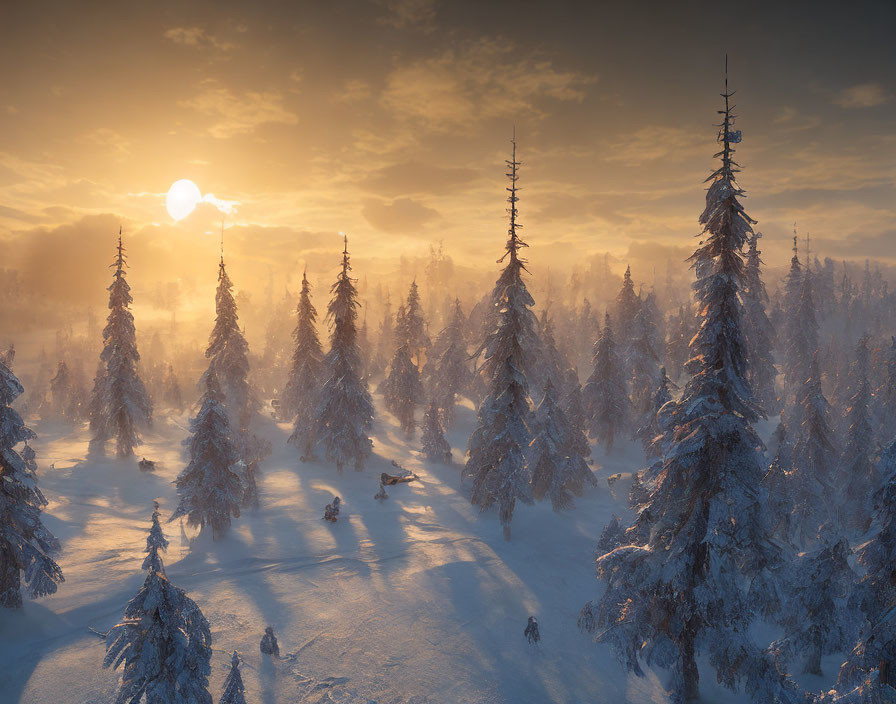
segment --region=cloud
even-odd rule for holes
[[[219,39],[215,36],[208,33],[203,28],[197,27],[173,27],[164,32],[163,37],[171,42],[185,46],[201,48],[213,48],[222,51],[229,51],[237,45]]]
[[[456,167],[442,167],[415,161],[393,164],[376,170],[360,181],[360,188],[392,198],[414,194],[424,194],[437,195],[460,190],[475,185],[480,173],[473,169]]]
[[[352,103],[362,101],[367,99],[373,94],[370,86],[367,82],[360,80],[354,79],[346,82],[339,93],[337,95],[337,99],[341,102]]]
[[[387,8],[387,14],[377,19],[379,24],[390,26],[400,29],[412,28],[421,30],[428,33],[434,31],[436,15],[436,0],[382,0],[382,4]]]
[[[893,98],[893,94],[884,89],[882,86],[876,83],[864,83],[845,88],[834,97],[834,102],[844,108],[851,109],[857,109],[873,107],[890,102]]]
[[[701,153],[707,147],[707,138],[705,134],[694,133],[685,129],[673,127],[648,126],[639,129],[609,145],[609,153],[604,160],[611,162],[619,162],[626,166],[636,167],[648,162],[671,157],[679,158],[684,155]]]
[[[199,112],[217,118],[208,130],[213,137],[225,139],[241,134],[251,133],[264,124],[277,123],[291,125],[297,124],[297,116],[283,106],[283,94],[273,91],[260,92],[250,91],[238,96],[215,80],[206,80],[201,85],[200,91],[192,98],[179,102],[178,106],[191,108]]]
[[[596,80],[595,76],[577,72],[556,70],[550,61],[521,58],[518,47],[510,41],[483,39],[445,52],[437,56],[395,67],[388,76],[380,102],[401,121],[418,121],[434,132],[461,134],[472,133],[483,119],[521,115],[542,118],[548,113],[542,104],[546,99],[573,102],[583,101],[587,87]]]
[[[376,200],[367,200],[362,209],[362,215],[372,226],[379,230],[406,233],[421,229],[429,222],[439,216],[438,212],[419,203],[409,198],[400,198],[390,203]]]
[[[121,160],[130,154],[131,146],[131,142],[114,130],[104,127],[100,127],[82,136],[81,141],[90,144],[106,147],[112,155]]]

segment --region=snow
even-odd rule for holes
[[[60,426],[36,423],[40,484],[50,504],[43,513],[45,524],[62,542],[61,566],[67,578],[56,594],[0,613],[1,700],[34,704],[101,704],[111,700],[119,675],[101,667],[105,643],[87,628],[104,632],[117,622],[146,577],[142,565],[154,498],[158,498],[170,546],[164,560],[169,579],[199,605],[211,625],[214,649],[209,689],[217,702],[230,668],[232,650],[238,650],[249,703],[493,704],[533,702],[664,702],[663,674],[647,670],[645,679],[626,673],[607,646],[595,644],[575,626],[580,609],[598,590],[592,554],[601,532],[614,513],[628,520],[627,495],[631,472],[644,464],[639,445],[622,442],[608,458],[598,447],[593,450],[600,489],[588,489],[571,512],[554,513],[548,501],[517,508],[512,542],[504,542],[496,511],[479,515],[460,480],[462,452],[476,419],[470,403],[458,407],[456,427],[446,435],[454,450],[455,466],[427,462],[403,434],[376,394],[378,417],[373,429],[374,451],[363,472],[338,473],[328,463],[300,463],[296,449],[286,444],[290,424],[262,420],[256,432],[273,443],[274,453],[261,464],[260,509],[235,519],[229,535],[215,543],[206,535],[188,545],[179,522],[165,523],[178,502],[173,481],[187,460],[180,443],[187,435],[189,414],[157,420],[140,451],[158,463],[156,473],[139,472],[135,460],[86,461],[88,429],[63,435]],[[419,475],[421,481],[393,487],[386,501],[374,501],[381,471],[389,471],[391,459]],[[295,659],[263,663],[259,643],[266,625],[273,626],[284,657],[297,652]],[[707,669],[700,687],[706,702],[747,701],[718,686]],[[323,508],[337,494],[344,501],[337,524],[321,520]],[[529,615],[537,617],[542,641],[529,646],[523,634]],[[625,476],[609,492],[605,478],[619,471]],[[825,674],[836,676],[836,666],[826,664]]]

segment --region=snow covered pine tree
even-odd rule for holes
[[[175,481],[181,500],[171,519],[186,515],[189,525],[202,527],[211,526],[214,541],[220,539],[229,529],[232,516],[239,517],[241,501],[244,489],[243,481],[237,469],[239,456],[233,442],[229,418],[223,403],[223,397],[214,369],[210,368],[205,376],[206,390],[199,413],[191,422],[192,437],[184,442],[190,447],[190,461]]]
[[[632,415],[622,362],[617,352],[612,330],[609,313],[607,313],[603,330],[594,347],[593,370],[581,392],[590,436],[603,444],[607,452],[612,450],[615,439],[626,427]]]
[[[307,273],[303,273],[302,287],[297,311],[298,315],[297,325],[293,334],[295,345],[289,377],[281,400],[283,417],[287,419],[294,419],[294,428],[288,442],[300,450],[304,460],[312,460],[315,441],[314,422],[314,413],[320,391],[323,368],[323,354],[316,327],[317,312],[311,300],[311,286],[307,279]]]
[[[399,346],[391,362],[389,374],[382,384],[381,388],[387,409],[395,415],[408,438],[413,437],[415,430],[415,411],[418,404],[423,400],[423,388],[419,372],[411,357],[409,345],[405,343]]]
[[[240,657],[238,652],[234,651],[232,655],[231,668],[225,681],[222,695],[218,704],[246,704],[245,693],[245,689],[239,668],[240,662]]]
[[[59,582],[64,581],[62,571],[50,555],[59,548],[57,539],[44,527],[40,517],[42,508],[47,502],[37,485],[34,452],[26,442],[36,436],[24,423],[18,412],[12,408],[12,403],[24,392],[20,382],[4,362],[0,360],[0,607],[17,608],[22,606],[21,590],[23,578],[29,595],[33,598],[55,593]],[[25,445],[21,455],[14,449],[23,441]]]
[[[248,383],[249,367],[248,354],[248,344],[239,327],[237,305],[232,292],[233,285],[226,271],[223,253],[219,263],[218,286],[216,293],[216,319],[205,356],[210,360],[207,374],[214,373],[223,396],[223,402],[228,414],[234,433],[245,434],[248,429],[252,415],[256,408],[256,403]]]
[[[161,532],[157,504],[147,542],[147,555],[142,566],[149,571],[142,587],[126,607],[123,620],[111,628],[106,636],[106,653],[103,666],[117,669],[124,663],[121,683],[115,703],[122,704],[212,704],[212,698],[208,691],[208,677],[210,673],[211,643],[210,626],[197,605],[180,589],[172,585],[166,576],[160,552],[165,551],[168,544]]]
[[[505,254],[499,261],[508,260],[497,282],[492,296],[497,312],[497,326],[488,335],[483,347],[485,357],[481,372],[488,381],[488,393],[478,411],[478,426],[469,439],[469,456],[462,474],[473,480],[471,502],[484,510],[497,504],[505,539],[510,540],[510,526],[516,501],[531,503],[531,473],[527,458],[527,450],[532,438],[529,426],[531,413],[526,370],[531,368],[533,352],[538,348],[535,317],[531,310],[534,302],[522,278],[522,272],[526,271],[524,259],[520,257],[519,250],[527,245],[521,240],[517,231],[521,227],[517,222],[517,176],[516,141],[514,137],[512,159],[506,162],[510,168],[509,209],[510,222]]]
[[[444,437],[438,404],[433,400],[424,414],[422,440],[422,449],[430,461],[439,462],[450,464],[452,459],[451,447]]]
[[[331,328],[331,347],[324,360],[327,377],[315,413],[315,424],[318,441],[324,446],[326,460],[335,463],[339,472],[348,463],[360,472],[372,449],[372,442],[367,433],[373,421],[374,410],[368,390],[360,375],[360,358],[357,343],[356,323],[358,303],[357,290],[349,273],[351,269],[345,237],[341,271],[331,289],[333,296],[328,306],[328,318]]]
[[[108,323],[103,331],[104,347],[101,354],[101,368],[96,377],[90,405],[91,410],[90,427],[92,433],[91,448],[100,451],[108,439],[116,438],[118,457],[123,458],[132,456],[135,448],[140,442],[138,427],[151,424],[152,406],[147,391],[138,374],[137,366],[140,356],[137,349],[134,319],[129,309],[132,299],[125,275],[126,260],[120,231],[114,269],[113,282],[109,287],[110,294]]]
[[[534,413],[534,436],[529,449],[529,464],[532,469],[532,496],[539,501],[549,495],[554,511],[574,507],[573,495],[582,497],[584,485],[597,486],[597,480],[585,460],[590,454],[590,447],[584,433],[571,423],[555,399],[553,385],[548,377],[543,399]]]
[[[732,139],[740,140],[733,131],[726,77],[725,106],[719,133],[721,166],[710,176],[700,244],[691,258],[697,275],[695,289],[703,319],[699,332],[691,342],[690,379],[673,414],[674,435],[663,464],[663,481],[656,483],[622,546],[597,559],[598,576],[608,584],[595,613],[595,627],[604,629],[598,637],[612,644],[631,671],[641,674],[641,662],[670,669],[673,702],[693,702],[699,698],[697,654],[705,649],[719,681],[732,689],[741,681],[756,702],[802,701],[801,695],[748,636],[748,629],[762,596],[747,592],[750,579],[780,559],[769,537],[768,522],[760,496],[761,469],[757,449],[762,444],[751,425],[759,416],[747,379],[739,292],[743,285],[742,253],[753,223],[737,200],[742,193],[735,181],[737,165],[733,160]]]

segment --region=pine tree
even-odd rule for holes
[[[117,669],[124,664],[121,684],[115,702],[120,704],[212,704],[212,699],[208,691],[208,677],[210,673],[211,643],[210,626],[197,605],[180,589],[172,585],[166,576],[160,552],[166,550],[167,544],[158,527],[158,510],[153,515],[153,526],[147,542],[147,556],[143,564],[148,573],[142,587],[126,607],[122,621],[110,629],[106,636],[106,653],[103,666]]]
[[[547,310],[543,308],[538,324],[540,344],[537,353],[537,358],[533,372],[535,377],[532,381],[534,387],[544,389],[549,381],[556,391],[562,390],[564,385],[564,372],[570,365],[558,348],[554,335],[553,325],[547,314]]]
[[[689,344],[692,334],[684,306],[680,306],[677,316],[670,326],[671,330],[666,346],[666,357],[672,377],[676,380],[680,379],[689,358]]]
[[[21,590],[23,582],[30,597],[36,598],[57,592],[57,582],[64,581],[62,572],[51,556],[59,547],[58,541],[44,526],[41,520],[41,510],[48,503],[37,485],[35,453],[27,442],[35,436],[11,405],[24,391],[18,379],[4,362],[0,360],[0,607],[17,608],[22,606]],[[15,448],[23,441],[25,445],[20,455]]]
[[[218,704],[246,704],[245,693],[245,689],[239,668],[240,662],[239,652],[233,651],[231,663],[231,668],[225,681],[222,695]]]
[[[660,413],[667,403],[672,400],[672,389],[677,388],[667,375],[665,367],[660,367],[660,378],[657,386],[653,393],[649,412],[644,415],[645,421],[636,433],[649,459],[662,457],[665,450],[663,439],[664,431],[660,423]]]
[[[789,332],[789,348],[787,354],[789,379],[788,384],[792,396],[796,396],[808,377],[808,372],[812,353],[818,349],[818,327],[813,296],[811,271],[807,267],[802,276],[799,299],[795,317],[786,322]]]
[[[413,281],[409,290],[406,307],[400,307],[395,332],[401,344],[407,344],[413,362],[418,367],[425,363],[426,354],[431,346],[431,342],[426,330],[426,326],[421,306],[417,283]]]
[[[758,249],[758,243],[761,233],[754,233],[749,239],[749,247],[744,274],[744,289],[742,297],[744,309],[744,334],[747,346],[748,371],[747,375],[757,401],[766,413],[774,413],[778,406],[775,379],[777,372],[774,363],[772,350],[774,338],[774,330],[766,313],[769,300],[761,274],[761,253]]]
[[[137,365],[140,358],[137,348],[133,315],[129,309],[132,299],[125,275],[126,261],[120,233],[116,258],[112,266],[116,269],[109,289],[110,293],[108,323],[103,331],[104,347],[101,355],[102,373],[96,376],[92,398],[90,426],[93,435],[92,446],[98,449],[109,439],[116,438],[118,456],[122,458],[132,456],[134,449],[140,442],[138,427],[147,425],[151,422],[152,406],[145,387],[138,374]]]
[[[72,407],[74,391],[72,379],[67,365],[65,361],[60,361],[55,375],[50,382],[50,389],[52,401],[53,415],[58,418],[65,421],[73,421],[75,413]]]
[[[591,437],[602,443],[607,452],[611,451],[616,438],[627,426],[632,414],[627,390],[622,362],[617,353],[609,315],[607,313],[604,327],[594,349],[593,370],[586,383],[582,392],[588,428]]]
[[[154,508],[151,520],[152,524],[146,540],[146,549],[147,553],[141,569],[155,571],[164,572],[164,567],[161,559],[160,552],[166,552],[170,543],[165,536],[160,523],[160,515],[158,502],[154,500],[153,504]]]
[[[430,461],[450,464],[452,460],[451,448],[444,436],[439,405],[433,400],[424,414],[423,422],[422,447],[425,454]]]
[[[316,439],[324,446],[326,459],[336,464],[339,471],[347,464],[352,464],[357,471],[362,471],[365,459],[372,451],[372,442],[366,433],[373,421],[374,408],[369,393],[360,375],[360,362],[356,339],[357,291],[350,275],[351,267],[345,238],[341,272],[331,290],[333,296],[328,306],[328,319],[331,330],[331,347],[324,361],[326,378],[315,413]]]
[[[459,300],[455,299],[454,313],[451,322],[440,334],[437,346],[442,352],[435,361],[430,377],[433,399],[438,405],[443,423],[449,428],[453,425],[455,417],[455,403],[458,395],[468,392],[472,382],[472,376],[464,333],[466,320]]]
[[[843,494],[841,506],[843,526],[864,531],[867,527],[870,511],[868,500],[873,489],[875,480],[871,457],[873,446],[873,433],[870,422],[870,389],[868,379],[868,357],[867,338],[863,337],[856,348],[855,359],[851,372],[852,386],[854,390],[846,416],[849,425],[840,461],[837,482]]]
[[[401,427],[409,437],[413,436],[415,428],[415,412],[417,405],[423,400],[423,388],[419,372],[411,357],[410,349],[408,344],[402,344],[396,351],[391,363],[389,374],[382,385],[382,391],[387,409],[396,416]]]
[[[632,340],[629,361],[632,374],[632,389],[631,398],[633,411],[640,428],[655,412],[653,405],[653,396],[660,381],[659,369],[660,369],[659,357],[653,345],[652,339],[654,331],[652,322],[649,318],[647,305],[641,305],[633,323]]]
[[[295,345],[289,377],[281,402],[282,413],[285,418],[294,419],[294,428],[288,442],[298,448],[305,459],[312,459],[315,442],[315,409],[319,398],[323,369],[323,354],[316,327],[317,313],[311,299],[311,287],[306,273],[303,273],[302,287],[297,308],[297,324],[293,334]]]
[[[780,341],[783,348],[783,363],[785,379],[789,393],[793,394],[793,387],[802,383],[806,379],[800,378],[800,373],[797,367],[805,351],[799,348],[798,334],[800,330],[798,318],[799,303],[801,295],[803,275],[802,268],[799,258],[796,224],[794,222],[793,247],[793,255],[791,261],[791,267],[785,280],[783,296],[781,302],[781,324],[777,325],[777,329],[781,332]]]
[[[231,427],[235,433],[245,433],[248,429],[252,416],[256,409],[256,403],[248,382],[249,369],[248,344],[239,326],[237,304],[232,293],[233,285],[227,273],[223,256],[219,262],[218,285],[216,295],[216,319],[206,353],[209,363],[207,374],[214,372],[223,395],[223,402],[229,417]]]
[[[785,640],[774,643],[773,648],[788,659],[795,653],[804,653],[806,657],[804,672],[822,676],[821,656],[842,651],[850,642],[854,629],[849,612],[842,607],[849,595],[855,580],[855,575],[847,561],[851,551],[847,542],[826,525],[820,536],[819,545],[810,551],[800,554],[792,568],[789,590],[791,597],[784,615]]]
[[[191,438],[184,443],[190,447],[190,462],[177,478],[176,483],[180,502],[171,519],[186,515],[189,525],[202,527],[211,526],[214,540],[220,539],[230,527],[231,517],[239,517],[244,489],[244,484],[238,469],[239,455],[233,443],[229,418],[215,372],[212,368],[205,376],[206,390],[199,413],[191,422]]]
[[[170,408],[180,411],[183,407],[183,397],[179,381],[173,367],[173,365],[169,364],[164,383],[164,399]]]
[[[794,505],[791,526],[795,537],[800,544],[807,545],[815,539],[819,526],[831,517],[834,507],[834,481],[832,460],[836,453],[833,434],[829,424],[830,407],[822,392],[817,351],[810,365],[806,384],[799,389],[794,414],[797,423],[791,460],[791,471],[788,478],[791,485],[790,492]]]
[[[876,407],[876,414],[877,435],[880,441],[887,443],[896,438],[896,401],[896,335],[891,340],[891,344],[887,352],[884,380],[874,395]]]
[[[772,436],[772,442],[775,448],[775,455],[763,479],[763,485],[767,491],[768,513],[771,518],[771,530],[773,535],[786,540],[790,540],[791,530],[791,520],[794,507],[794,498],[792,494],[793,483],[790,476],[792,465],[793,444],[788,434],[787,428],[783,422],[779,422]]]
[[[641,303],[635,291],[631,273],[631,267],[627,266],[623,279],[622,287],[615,300],[615,324],[620,336],[620,345],[623,351],[622,357],[627,357],[630,344],[633,339],[632,334],[636,317],[640,308]]]
[[[599,638],[612,644],[631,670],[641,674],[641,662],[672,668],[672,699],[678,703],[698,700],[697,654],[705,650],[720,682],[734,688],[741,681],[756,701],[788,701],[797,697],[771,660],[754,645],[747,632],[763,594],[748,593],[748,584],[780,559],[771,541],[759,487],[762,475],[757,449],[761,444],[751,424],[760,416],[745,375],[747,368],[740,297],[744,277],[742,251],[753,228],[737,197],[744,195],[734,179],[739,167],[733,160],[732,120],[727,89],[719,134],[721,165],[709,178],[701,241],[691,260],[697,276],[695,289],[703,321],[691,345],[690,379],[674,409],[672,442],[662,464],[663,477],[643,506],[626,536],[638,541],[597,558],[598,574],[608,585],[596,611],[595,626],[605,629]]]
[[[549,495],[554,510],[571,509],[574,505],[572,495],[581,496],[586,483],[596,488],[597,481],[586,460],[590,455],[590,447],[584,433],[571,422],[555,399],[553,385],[548,378],[543,399],[535,411],[533,422],[534,436],[529,449],[529,464],[532,469],[532,494],[535,499],[540,500]]]
[[[569,421],[581,432],[585,432],[587,421],[582,394],[582,389],[575,369],[569,368],[565,374],[565,380],[563,386],[565,393],[562,402],[562,407]]]
[[[534,302],[522,278],[526,262],[520,255],[520,250],[527,246],[519,236],[517,183],[519,163],[516,159],[516,141],[514,137],[512,158],[508,162],[510,183],[508,200],[510,221],[505,253],[499,261],[508,260],[496,284],[492,297],[497,313],[497,325],[489,334],[483,346],[484,354],[482,373],[488,381],[488,392],[478,411],[478,425],[469,439],[469,457],[462,473],[473,480],[471,503],[485,509],[497,504],[505,539],[510,540],[510,526],[516,501],[532,503],[530,485],[531,475],[526,453],[532,438],[529,426],[531,410],[528,391],[527,370],[531,369],[537,336],[535,331],[537,322],[531,310]]]

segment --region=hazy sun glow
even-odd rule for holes
[[[166,196],[166,207],[169,214],[175,221],[179,221],[190,215],[202,199],[201,193],[197,185],[192,181],[188,179],[180,179],[172,184]]]

